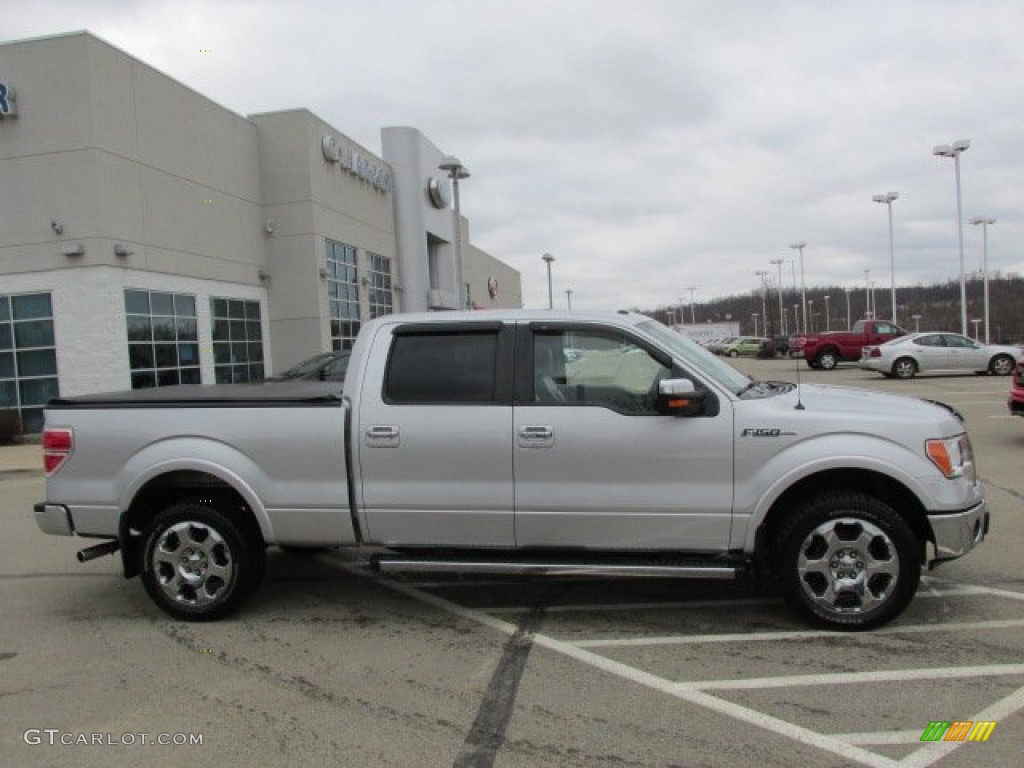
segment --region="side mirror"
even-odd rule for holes
[[[671,415],[681,417],[701,415],[704,411],[705,405],[706,393],[697,391],[693,382],[688,379],[667,379],[659,382],[659,391],[657,401],[657,412],[663,415]]]

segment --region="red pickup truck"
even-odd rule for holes
[[[862,346],[877,345],[906,334],[903,329],[891,322],[876,320],[858,320],[850,332],[833,332],[803,337],[802,349],[803,356],[811,368],[827,370],[833,370],[839,362],[855,362],[860,359]]]

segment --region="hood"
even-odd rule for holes
[[[903,431],[906,436],[924,430],[931,437],[947,437],[965,432],[965,426],[956,411],[950,406],[917,398],[849,387],[815,384],[804,384],[791,392],[777,397],[753,402],[770,403],[781,419],[788,414],[801,422],[820,421],[827,431],[834,430],[845,422],[848,431],[882,434],[892,430]],[[798,395],[804,409],[797,410]]]

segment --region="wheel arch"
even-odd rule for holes
[[[771,556],[772,544],[788,512],[811,498],[826,491],[849,490],[868,494],[888,504],[909,526],[919,544],[921,561],[926,563],[928,543],[934,541],[926,510],[917,496],[907,487],[894,478],[877,471],[861,468],[838,468],[822,470],[798,480],[779,495],[771,504],[757,528],[755,536],[755,554],[761,567],[767,566],[766,558]]]
[[[236,521],[262,544],[274,536],[266,514],[254,493],[237,478],[220,468],[205,466],[165,466],[140,477],[126,493],[129,501],[121,507],[125,510],[120,517],[118,534],[126,579],[136,575],[141,571],[142,533],[150,522],[165,508],[187,501],[208,504]]]

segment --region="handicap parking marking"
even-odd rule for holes
[[[532,638],[533,644],[573,659],[601,671],[686,702],[870,768],[927,768],[961,747],[965,742],[926,743],[902,758],[892,758],[866,748],[873,746],[888,747],[920,744],[920,731],[890,731],[826,734],[717,696],[713,692],[741,691],[822,686],[878,685],[904,682],[988,678],[1007,679],[1024,677],[1024,664],[1002,664],[784,676],[739,679],[675,681],[598,653],[591,649],[632,645],[733,643],[809,639],[850,635],[846,633],[818,630],[787,631],[680,636],[668,638],[627,638],[566,641],[537,631]],[[380,585],[511,637],[518,630],[516,625],[497,617],[495,613],[516,614],[526,610],[521,606],[492,607],[479,609],[462,605],[405,582],[382,579]],[[1024,618],[939,624],[895,626],[872,631],[871,636],[993,629],[1013,629],[1024,626]],[[924,577],[922,598],[983,595],[1018,601],[1024,599],[1024,593]],[[1005,719],[1024,709],[1024,684],[974,715],[973,721],[996,721]],[[671,603],[677,609],[732,603],[771,602],[777,601],[705,601]],[[601,611],[637,609],[637,602],[590,606]],[[567,613],[587,611],[586,605],[554,606],[549,610]],[[669,603],[643,604],[665,610]],[[437,584],[438,589],[451,585]]]

